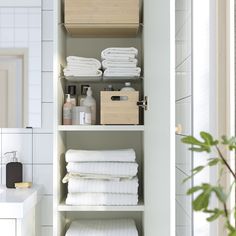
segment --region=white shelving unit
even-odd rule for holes
[[[54,120],[54,209],[54,236],[64,236],[70,222],[75,219],[104,218],[131,218],[135,219],[140,236],[174,236],[171,232],[175,227],[171,218],[175,215],[173,206],[175,197],[174,190],[174,182],[171,176],[174,171],[175,163],[173,154],[174,152],[174,122],[172,117],[174,113],[174,101],[173,84],[171,55],[173,46],[171,40],[172,35],[171,31],[173,26],[170,20],[175,11],[171,0],[140,0],[140,4],[145,5],[143,15],[145,26],[140,34],[132,38],[73,38],[66,33],[62,20],[62,12],[63,0],[54,0],[55,6],[55,16],[54,79],[54,87],[55,109],[57,115]],[[143,96],[148,96],[149,110],[144,112],[144,125],[105,125],[83,126],[61,126],[62,108],[64,101],[64,88],[67,81],[60,75],[61,65],[65,65],[66,56],[73,55],[100,58],[100,54],[103,49],[112,46],[128,47],[133,46],[139,49],[139,62],[143,66],[144,78],[133,83]],[[67,191],[66,186],[61,181],[66,172],[64,154],[68,148],[93,149],[109,149],[134,148],[139,166],[139,204],[135,206],[69,206],[64,203]],[[104,81],[91,83],[92,88],[95,93],[95,98],[98,99],[98,91],[103,89]],[[120,86],[124,83],[114,81],[116,86]],[[81,84],[91,84],[87,80]]]

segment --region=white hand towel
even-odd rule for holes
[[[138,236],[138,232],[135,223],[133,219],[109,219],[107,220],[81,220],[73,221],[67,231],[65,236]]]
[[[77,150],[71,149],[66,152],[65,156],[66,162],[115,162],[134,162],[135,160],[135,151],[132,149],[109,150]]]
[[[100,175],[98,174],[104,175],[108,175],[118,177],[116,176],[125,177],[136,176],[138,171],[138,164],[134,162],[106,162],[85,162],[77,163],[69,162],[66,167],[67,168],[67,172],[72,173],[85,174],[83,175],[89,174],[93,174]]]
[[[122,76],[120,77],[125,76],[140,76],[141,70],[141,68],[137,67],[135,68],[107,68],[104,72],[104,76]]]
[[[65,76],[79,76],[81,77],[86,76],[84,77],[89,76],[102,76],[102,71],[98,70],[94,70],[88,69],[90,70],[82,69],[71,70],[67,68],[66,67],[63,71]]]
[[[82,65],[92,66],[98,69],[102,68],[101,67],[101,62],[94,58],[77,57],[75,56],[68,56],[67,59],[67,63],[70,65],[79,65],[84,66]]]
[[[122,60],[126,59],[126,60],[135,58],[137,56],[138,52],[138,50],[136,48],[132,47],[120,48],[122,47],[115,47],[113,48],[108,48],[102,51],[101,55],[102,59],[107,59],[111,60],[116,58]]]
[[[138,63],[137,59],[131,59],[126,61],[106,60],[102,61],[102,65],[103,69],[112,68],[133,68],[137,67],[137,63]]]
[[[130,179],[122,179],[118,181],[113,180],[85,179],[77,177],[69,177],[68,182],[68,192],[71,193],[84,193],[88,192],[93,193],[118,193],[137,194],[138,192],[138,179],[137,177]]]
[[[118,205],[137,205],[138,201],[138,195],[136,194],[122,194],[104,193],[68,193],[66,200],[66,204],[69,205],[83,205],[92,206],[105,205],[109,206]]]

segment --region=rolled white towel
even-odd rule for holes
[[[141,68],[137,67],[135,68],[107,68],[104,72],[104,76],[121,76],[119,77],[126,76],[131,76],[129,77],[136,76],[140,76],[141,72]]]
[[[69,193],[67,194],[66,203],[68,205],[81,205],[94,206],[105,205],[109,206],[116,205],[137,205],[138,201],[138,195],[136,194],[122,194],[104,193]]]
[[[93,66],[97,68],[98,69],[102,68],[101,67],[101,62],[98,60],[94,58],[76,57],[78,56],[68,56],[67,59],[67,64],[72,65],[82,65]]]
[[[120,179],[119,181],[115,180],[89,179],[85,179],[78,177],[74,176],[68,178],[68,192],[71,193],[84,193],[88,192],[95,193],[120,193],[133,194],[137,194],[138,192],[138,179],[139,178],[135,177],[131,179]]]
[[[138,169],[138,164],[134,162],[83,162],[77,163],[69,162],[66,167],[68,173],[77,173],[82,175],[86,175],[90,174],[95,175],[107,175],[117,177],[133,177],[137,175]]]
[[[131,60],[124,61],[108,60],[104,60],[102,61],[102,65],[103,69],[112,68],[133,68],[137,67],[138,60],[136,59],[129,59]]]
[[[65,236],[118,236],[138,236],[138,232],[135,223],[133,219],[101,219],[97,220],[81,220],[73,221],[67,231]]]
[[[119,47],[110,47],[112,48],[107,48],[102,51],[101,56],[102,59],[106,59],[111,60],[116,58],[117,59],[122,60],[127,59],[125,60],[136,58],[138,54],[138,50],[136,48],[132,47],[123,47],[125,48]]]
[[[66,162],[115,162],[134,162],[136,157],[134,149],[106,150],[78,150],[70,149],[66,152],[65,156]]]

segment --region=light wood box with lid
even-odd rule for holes
[[[129,124],[138,125],[139,123],[139,106],[136,104],[139,100],[139,92],[137,91],[129,91],[124,92],[120,91],[101,91],[100,93],[101,105],[101,124]],[[122,97],[126,100],[120,100],[120,97]]]
[[[115,36],[120,35],[127,36],[131,36],[137,34],[139,26],[139,0],[65,0],[65,26],[68,32],[73,36],[99,35],[103,36],[105,35],[110,36],[114,35]]]

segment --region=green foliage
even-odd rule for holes
[[[203,171],[206,167],[210,168],[215,166],[219,167],[220,173],[226,170],[232,175],[234,180],[229,189],[226,188],[220,185],[222,174],[219,175],[218,184],[214,186],[209,183],[203,183],[197,186],[194,186],[187,191],[187,195],[194,195],[194,199],[192,203],[194,211],[200,211],[205,213],[209,215],[206,219],[209,223],[217,219],[221,216],[225,219],[225,226],[227,230],[229,236],[236,236],[236,231],[235,224],[230,224],[230,217],[233,212],[235,218],[236,220],[236,206],[232,211],[227,208],[227,202],[232,191],[235,191],[235,187],[236,175],[231,168],[221,151],[221,148],[231,151],[236,151],[236,137],[227,138],[226,136],[222,136],[220,140],[214,139],[212,135],[208,133],[204,132],[200,132],[201,141],[193,136],[187,136],[182,138],[182,142],[186,144],[190,145],[189,151],[190,150],[194,152],[211,153],[215,153],[217,157],[213,158],[208,158],[205,165],[198,166],[193,169],[192,173],[189,177],[184,180],[184,182],[192,178],[197,174]],[[214,194],[220,203],[219,208],[211,209],[210,201]]]

